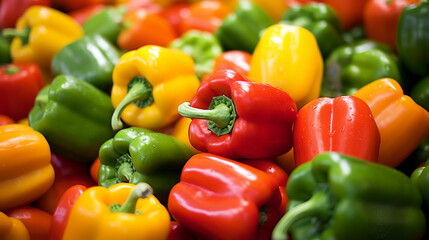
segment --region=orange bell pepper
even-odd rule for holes
[[[413,99],[403,93],[401,86],[394,79],[388,78],[383,78],[375,81],[358,90],[354,95],[364,100],[370,107],[379,130],[381,139],[378,162],[387,166],[396,167],[409,156],[414,149],[420,144],[429,133],[429,113],[422,107],[415,103]]]
[[[48,237],[50,228],[51,218],[52,216],[48,213],[40,209],[27,205],[23,206],[4,211],[9,217],[13,217],[20,220],[25,226],[29,233],[31,240],[46,240]]]
[[[97,157],[95,161],[91,164],[90,171],[90,175],[93,180],[98,184],[98,172],[101,164],[99,158]]]
[[[30,236],[28,231],[23,223],[19,220],[13,217],[9,217],[5,214],[2,212],[0,212],[0,236],[2,240],[30,240]]]
[[[37,199],[47,191],[52,185],[54,181],[54,170],[51,164],[51,154],[49,144],[42,134],[32,129],[31,127],[19,124],[11,124],[0,126],[0,193],[0,210],[4,210],[30,203]]]

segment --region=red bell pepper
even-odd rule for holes
[[[173,187],[169,195],[168,208],[173,217],[197,238],[222,240],[227,239],[269,239],[274,226],[266,223],[278,222],[280,215],[277,210],[281,202],[281,197],[278,190],[278,184],[274,178],[266,173],[249,165],[208,153],[200,153],[190,158],[183,168],[180,182]]]
[[[85,22],[88,19],[92,16],[101,11],[105,8],[105,5],[101,4],[98,4],[89,6],[70,12],[69,15],[77,22],[82,26]]]
[[[71,209],[76,201],[88,187],[81,185],[74,185],[65,191],[58,203],[52,216],[52,219],[49,231],[49,238],[44,238],[51,240],[61,240],[63,236],[67,224]]]
[[[214,72],[221,69],[231,69],[243,75],[249,76],[248,75],[248,73],[250,69],[250,64],[252,56],[251,54],[243,51],[236,50],[232,50],[230,51],[226,51],[217,56],[214,60],[213,72]]]
[[[16,63],[12,64],[8,64],[0,66],[0,114],[3,114],[17,121],[27,117],[35,102],[35,99],[38,93],[44,85],[42,73],[37,65],[32,63]]]
[[[11,118],[5,115],[0,114],[0,126],[10,124],[12,124],[16,122]]]
[[[369,0],[366,5],[364,11],[364,25],[366,34],[369,39],[386,44],[396,51],[396,40],[397,26],[399,21],[399,17],[403,8],[411,4],[417,4],[420,0]]]
[[[171,221],[170,227],[170,231],[167,240],[193,240],[195,239],[181,224],[176,221]]]
[[[334,98],[323,97],[313,100],[299,110],[297,119],[295,123],[293,140],[294,142],[294,158],[297,166],[312,160],[318,154],[327,151],[333,151],[357,157],[372,162],[376,162],[378,158],[380,143],[380,134],[376,123],[368,104],[359,98],[352,96],[342,96]]]
[[[18,219],[24,224],[28,231],[30,236],[30,240],[46,240],[48,236],[52,216],[48,213],[44,211],[34,207],[28,205],[17,207],[3,212],[10,217],[13,217]]]
[[[183,33],[181,30],[181,25],[183,20],[189,16],[190,12],[190,4],[188,3],[177,3],[179,4],[175,4],[168,6],[161,11],[160,15],[166,19],[171,25],[175,31],[175,32],[178,37],[182,35]]]
[[[15,28],[15,27],[16,22],[30,6],[36,5],[40,5],[49,7],[51,4],[51,0],[1,0],[0,3],[0,29],[11,28]]]
[[[203,152],[207,152],[234,159],[246,158],[250,159],[267,158],[278,156],[290,150],[292,146],[292,129],[297,113],[296,104],[286,92],[267,84],[253,82],[249,78],[229,69],[223,69],[212,74],[208,80],[202,82],[191,102],[182,103],[178,108],[180,115],[193,119],[189,127],[189,141],[197,149]]]
[[[90,170],[87,165],[66,159],[53,153],[52,152],[51,159],[51,163],[54,169],[55,173],[55,179],[54,183],[50,189],[40,198],[36,202],[37,207],[46,211],[51,214],[53,214],[58,203],[64,192],[72,186],[75,185],[83,185],[87,187],[95,186],[96,184],[90,176]]]

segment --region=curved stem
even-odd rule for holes
[[[273,231],[272,236],[272,240],[284,240],[288,239],[288,231],[292,224],[301,219],[309,217],[317,217],[324,220],[329,218],[331,214],[331,204],[330,197],[328,193],[324,191],[320,191],[315,194],[307,201],[293,208],[286,213],[280,220],[277,224]]]
[[[111,123],[113,130],[118,130],[122,128],[123,124],[120,119],[120,116],[124,109],[131,103],[138,100],[144,100],[149,97],[150,93],[150,92],[149,88],[148,90],[145,84],[140,82],[137,82],[130,88],[128,92],[126,97],[122,100],[115,110],[112,116]]]
[[[6,75],[10,75],[15,74],[20,72],[20,68],[16,66],[12,65],[8,65],[10,66],[7,66],[5,71]]]
[[[138,183],[131,192],[129,196],[123,205],[118,208],[114,209],[111,210],[115,212],[130,213],[135,213],[136,204],[139,199],[142,198],[142,199],[147,198],[151,195],[153,194],[153,190],[151,186],[149,184],[145,183]]]
[[[42,109],[46,109],[45,108],[48,102],[49,98],[48,94],[39,94],[41,95],[37,95],[36,99],[35,97],[35,102],[40,105]]]
[[[178,113],[185,117],[192,118],[204,119],[212,121],[216,124],[217,127],[222,128],[227,127],[231,119],[230,115],[230,111],[228,107],[224,104],[217,105],[214,109],[210,110],[205,110],[191,107],[189,102],[185,102],[178,106]]]
[[[127,162],[123,162],[119,167],[117,171],[118,178],[122,181],[120,182],[129,182],[134,172],[134,171],[131,164]]]
[[[30,27],[27,27],[20,31],[15,30],[17,29],[9,28],[5,29],[2,31],[2,35],[5,37],[17,37],[21,38],[22,43],[20,44],[23,45],[23,46],[28,44],[30,31]]]

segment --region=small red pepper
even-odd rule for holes
[[[101,164],[99,158],[97,157],[95,161],[91,164],[90,171],[90,175],[93,180],[98,184],[98,172]]]
[[[9,217],[13,217],[18,219],[24,224],[28,231],[30,235],[30,240],[46,240],[48,236],[52,217],[50,214],[40,209],[27,205],[10,209],[5,211],[5,214],[9,216]]]
[[[8,64],[0,66],[0,114],[3,114],[17,121],[27,117],[35,102],[35,99],[38,93],[44,85],[42,73],[37,65],[33,63],[16,63],[12,64]]]
[[[222,240],[227,239],[269,239],[274,226],[267,225],[268,222],[278,222],[280,214],[277,210],[281,202],[281,197],[278,190],[278,183],[273,177],[263,171],[239,162],[208,153],[200,153],[190,158],[183,168],[180,182],[173,187],[169,195],[168,208],[173,217],[197,238]]]
[[[38,5],[45,6],[49,7],[51,4],[51,0],[1,0],[0,3],[0,29],[11,28],[15,28],[16,21],[19,19],[28,8],[34,5]]]
[[[221,69],[231,69],[244,75],[248,76],[248,72],[250,71],[250,64],[252,56],[251,54],[243,51],[237,50],[232,50],[230,51],[226,51],[217,56],[214,60],[213,72],[214,72]]]
[[[190,4],[188,3],[179,3],[168,6],[161,11],[160,15],[166,19],[171,25],[175,31],[175,32],[177,36],[181,36],[183,33],[181,30],[181,24],[183,20],[189,16],[190,12]]]
[[[333,151],[349,155],[369,161],[376,162],[378,158],[380,143],[380,134],[376,123],[368,104],[359,98],[352,96],[342,96],[334,98],[323,97],[313,100],[299,110],[297,119],[294,128],[294,158],[297,166],[312,160],[318,154],[327,151]]]
[[[284,91],[267,84],[254,82],[248,78],[230,69],[223,69],[212,74],[208,80],[202,82],[191,102],[182,103],[178,109],[181,115],[193,119],[189,127],[189,138],[192,145],[197,149],[203,152],[207,152],[234,159],[246,158],[250,159],[271,158],[285,153],[292,148],[292,129],[297,113],[297,107],[292,98]]]
[[[11,118],[5,115],[0,114],[0,126],[10,124],[12,124],[16,122]]]

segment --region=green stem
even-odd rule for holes
[[[21,38],[22,43],[20,44],[23,46],[27,45],[29,41],[30,27],[27,27],[21,31],[17,31],[16,29],[10,28],[5,29],[2,31],[2,35],[5,37],[17,37]]]
[[[286,213],[280,220],[277,224],[273,231],[272,236],[272,240],[284,240],[288,239],[288,233],[289,229],[295,222],[304,218],[311,217],[317,217],[323,220],[328,220],[331,214],[331,205],[330,195],[325,191],[321,191],[316,193],[307,201],[293,208]]]
[[[191,107],[189,102],[185,102],[178,106],[178,111],[181,115],[185,117],[192,118],[204,119],[212,121],[220,128],[223,128],[227,126],[230,121],[230,118],[229,109],[225,104],[221,104],[215,107],[214,109],[210,110],[205,110]]]
[[[19,72],[20,72],[20,68],[16,66],[12,65],[9,65],[7,66],[5,71],[6,75],[10,75],[15,74]]]
[[[49,99],[49,95],[47,94],[39,94],[41,95],[37,95],[36,99],[35,97],[35,102],[40,105],[40,107],[44,110],[47,104]]]
[[[135,213],[136,209],[136,204],[139,199],[142,198],[142,199],[147,198],[153,194],[153,190],[151,186],[149,184],[145,183],[138,183],[131,192],[129,196],[123,205],[117,208],[110,209],[114,212],[131,213]]]
[[[129,182],[132,177],[132,176],[134,172],[133,168],[131,164],[127,162],[123,162],[119,167],[117,171],[118,178],[119,178],[121,182]]]

